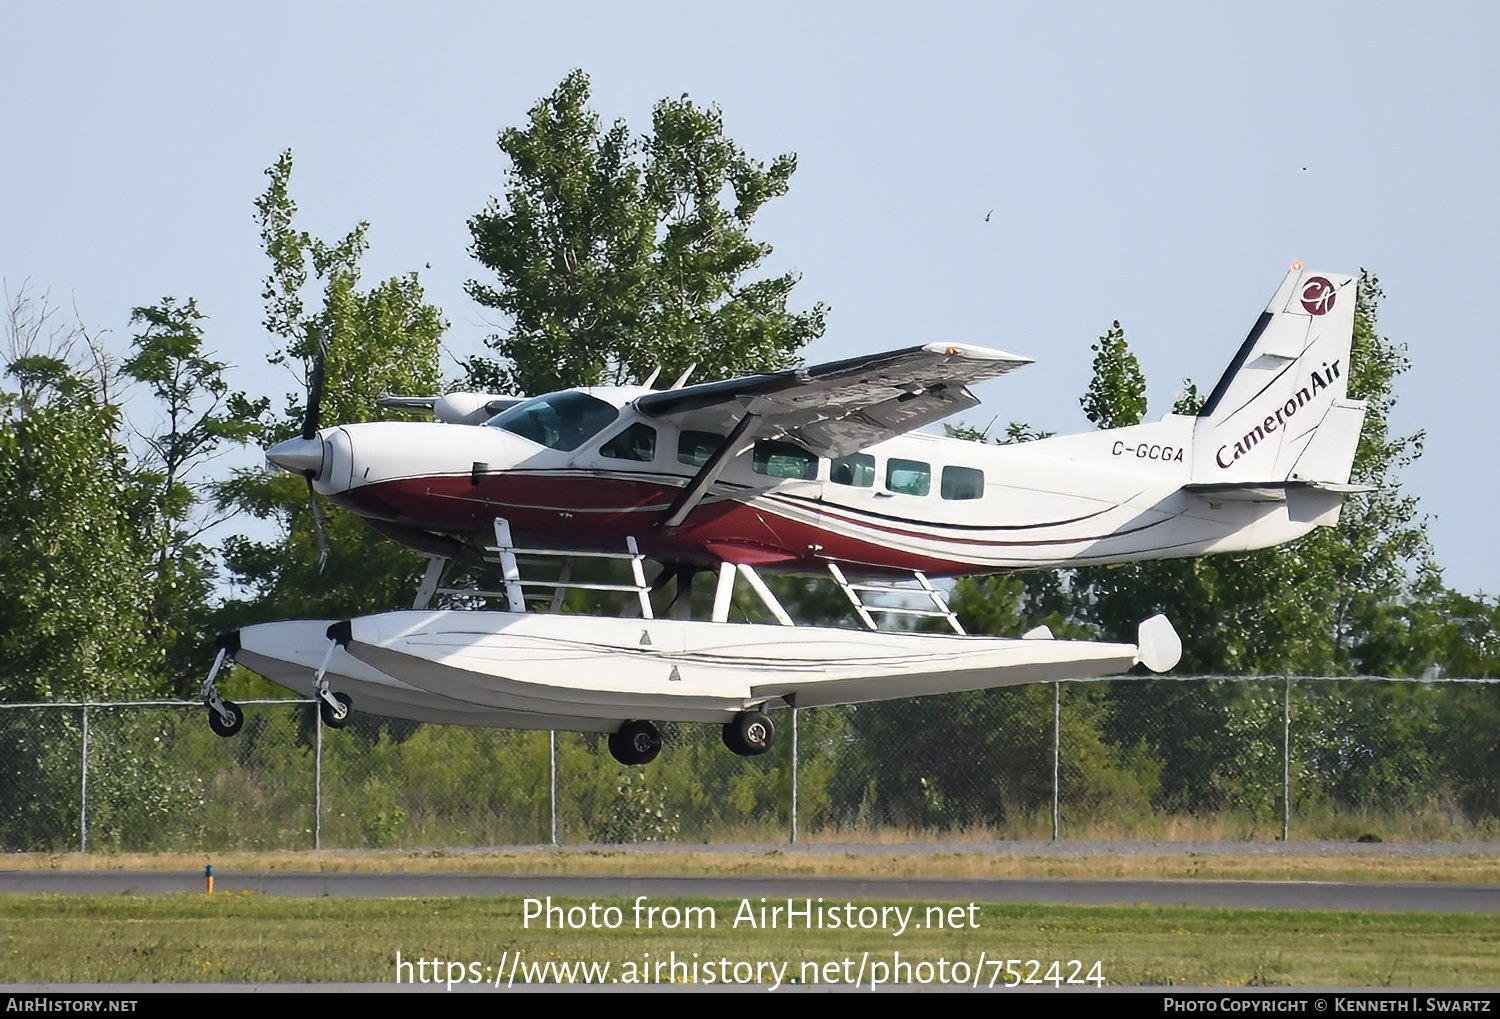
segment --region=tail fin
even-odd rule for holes
[[[1346,398],[1357,284],[1356,277],[1304,271],[1297,267],[1285,278],[1200,412],[1194,425],[1192,477],[1193,486],[1230,486],[1295,483],[1346,491],[1365,411],[1365,403]]]

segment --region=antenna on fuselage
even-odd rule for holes
[[[640,385],[644,388],[649,388],[655,382],[661,371],[661,366],[658,364],[650,374]]]
[[[697,366],[697,362],[693,362],[685,369],[672,385],[668,387],[668,390],[676,390],[682,388]]]

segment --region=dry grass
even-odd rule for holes
[[[939,847],[825,846],[692,851],[678,847],[538,848],[474,851],[344,851],[123,854],[8,854],[0,858],[0,870],[198,871],[211,862],[218,874],[284,872],[406,873],[637,876],[724,875],[974,879],[997,878],[1057,878],[1208,879],[1500,883],[1500,847],[1446,846],[1352,846],[1335,844],[1171,847],[1136,844],[1116,845],[956,843]]]

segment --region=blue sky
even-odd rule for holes
[[[1488,434],[1495,368],[1484,279],[1497,279],[1497,60],[1500,8],[1481,4],[1191,4],[910,5],[762,4],[248,4],[7,4],[0,170],[0,274],[13,294],[25,281],[124,347],[130,308],[173,295],[198,298],[214,348],[241,368],[238,387],[289,390],[291,376],[266,366],[259,294],[265,268],[251,214],[266,168],[285,147],[295,150],[294,192],[306,228],[328,237],[370,221],[369,280],[415,269],[453,325],[446,344],[456,356],[475,351],[495,326],[462,290],[480,268],[468,257],[466,220],[505,186],[495,137],[577,66],[591,74],[596,111],[643,131],[655,100],[683,94],[722,107],[729,134],[756,158],[798,153],[791,193],[763,209],[754,232],[777,249],[767,271],[800,270],[799,305],[831,304],[828,334],[805,352],[814,361],[939,339],[989,344],[1037,358],[1022,374],[984,386],[973,424],[1019,419],[1056,432],[1087,429],[1077,401],[1089,379],[1090,343],[1119,318],[1150,379],[1153,417],[1167,410],[1184,375],[1211,386],[1293,259],[1329,271],[1375,270],[1385,287],[1381,331],[1409,347],[1413,368],[1398,386],[1397,431],[1426,430],[1425,456],[1402,473],[1407,491],[1420,496],[1449,584],[1466,591],[1500,589],[1500,555],[1490,537],[1487,482],[1474,482],[1470,462]]]

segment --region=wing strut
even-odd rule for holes
[[[759,415],[746,412],[713,455],[705,462],[668,509],[660,526],[677,527],[699,503],[732,457],[738,452],[740,444],[746,434],[760,419]]]
[[[743,577],[780,625],[793,627],[795,623],[776,597],[752,567],[746,564],[737,565],[727,562],[721,562],[711,619],[716,623],[727,622],[736,577]]]

